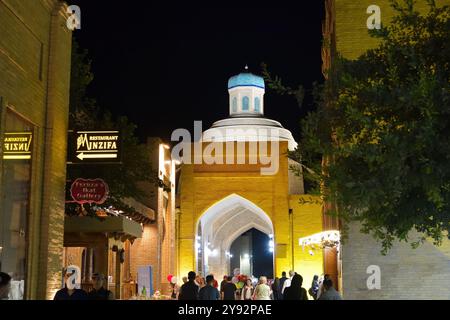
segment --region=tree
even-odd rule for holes
[[[86,92],[88,87],[94,78],[91,69],[91,62],[88,57],[88,51],[80,49],[75,39],[73,43],[70,101],[70,113],[69,128],[73,130],[120,130],[122,140],[122,164],[104,164],[74,165],[68,166],[67,177],[69,182],[79,178],[101,178],[108,183],[110,192],[108,199],[102,206],[130,212],[137,211],[123,202],[124,198],[139,198],[145,196],[142,190],[137,186],[137,182],[145,182],[156,183],[156,172],[151,171],[151,166],[149,162],[150,154],[146,146],[139,143],[139,139],[135,135],[136,126],[123,116],[114,119],[108,110],[100,108],[94,99],[88,96]],[[78,214],[80,206],[72,203],[68,203],[65,210],[70,214]],[[95,215],[95,206],[83,205],[89,215]]]
[[[409,241],[410,231],[415,230],[424,236],[411,242],[414,248],[428,237],[438,246],[445,237],[449,237],[450,219],[450,12],[449,6],[437,7],[434,1],[429,0],[429,11],[423,15],[416,11],[412,0],[405,0],[403,5],[391,0],[392,7],[398,12],[390,24],[377,31],[372,32],[372,36],[380,38],[380,46],[368,51],[354,62],[335,56],[329,79],[317,89],[317,110],[309,114],[302,124],[302,138],[299,149],[293,156],[310,170],[324,200],[335,204],[336,210],[330,213],[345,222],[358,221],[362,224],[362,231],[371,234],[382,243],[384,254],[391,247],[395,239]],[[317,155],[331,159],[325,170],[321,170]]]

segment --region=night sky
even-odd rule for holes
[[[294,86],[302,83],[308,90],[314,81],[321,81],[321,24],[323,17],[322,1],[301,1],[294,7],[265,7],[261,5],[243,6],[230,5],[221,7],[194,6],[190,1],[189,6],[181,7],[173,3],[164,7],[151,1],[129,1],[120,3],[102,0],[73,0],[69,3],[79,5],[82,13],[82,29],[73,33],[83,49],[88,49],[93,63],[94,80],[89,89],[89,95],[97,99],[100,106],[111,110],[114,115],[125,115],[138,125],[137,133],[143,141],[148,136],[159,136],[167,140],[175,128],[185,128],[193,132],[193,120],[203,120],[204,131],[215,121],[228,116],[228,99],[227,84],[228,78],[242,71],[247,63],[252,73],[260,74],[260,63],[265,62],[273,73],[282,77],[286,84]],[[300,131],[299,121],[311,107],[311,97],[307,97],[303,107],[299,108],[293,97],[281,97],[266,88],[265,103],[265,117],[278,120],[298,138]]]

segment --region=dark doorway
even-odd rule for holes
[[[232,244],[230,248],[231,257],[230,260],[230,275],[233,275],[233,269],[240,268],[242,274],[252,275],[258,278],[261,276],[265,276],[269,279],[273,279],[273,252],[270,245],[271,238],[266,234],[256,229],[252,228],[237,238]]]

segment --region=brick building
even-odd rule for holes
[[[281,277],[283,271],[294,270],[303,276],[304,283],[309,285],[315,275],[321,275],[324,270],[329,273],[329,268],[325,263],[326,250],[303,248],[299,245],[299,238],[311,236],[322,231],[322,207],[318,198],[304,193],[303,179],[295,174],[291,167],[299,166],[295,161],[288,159],[287,152],[296,148],[297,144],[289,131],[278,122],[264,116],[264,102],[265,84],[263,78],[245,71],[230,78],[228,83],[229,103],[229,117],[215,122],[211,128],[203,132],[202,143],[187,144],[182,156],[191,152],[190,162],[183,157],[179,187],[179,214],[177,218],[177,232],[178,259],[177,273],[179,277],[186,276],[189,271],[194,271],[203,275],[213,274],[218,281],[225,275],[233,275],[231,247],[247,231],[255,229],[266,235],[269,242],[272,246],[269,263],[272,271],[265,276]],[[249,270],[248,265],[256,266],[252,253],[240,251],[238,264],[241,271]],[[210,157],[204,155],[213,149]],[[269,165],[267,161],[266,157],[270,157]]]
[[[63,2],[55,0],[0,0],[0,139],[1,143],[0,154],[0,255],[1,271],[13,274],[13,289],[16,298],[35,299],[51,299],[61,283],[66,165],[66,148],[68,120],[71,46],[71,32],[66,25],[66,7]],[[20,290],[24,286],[23,298]]]
[[[152,273],[152,283],[150,288],[146,285],[146,294],[150,295],[157,290],[166,295],[170,293],[170,286],[167,280],[167,276],[175,272],[175,181],[176,167],[170,156],[170,151],[160,138],[149,138],[147,145],[149,151],[148,168],[157,175],[157,183],[143,182],[137,181],[138,187],[144,191],[144,195],[138,198],[132,198],[122,199],[125,204],[134,209],[133,213],[126,209],[115,208],[114,212],[103,207],[99,212],[101,219],[82,215],[74,216],[67,216],[65,220],[64,251],[64,268],[73,265],[79,266],[81,273],[81,285],[87,292],[92,288],[92,273],[101,273],[108,276],[108,287],[114,294],[116,299],[128,299],[137,294],[142,294],[137,287],[139,267],[151,267]]]

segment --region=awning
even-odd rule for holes
[[[99,218],[84,216],[86,217],[74,216],[66,216],[65,218],[64,233],[102,233],[113,234],[131,239],[140,238],[142,237],[142,228],[141,224],[123,216],[111,216]]]

